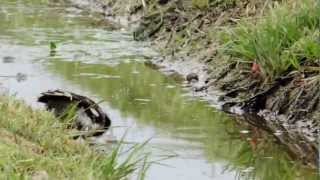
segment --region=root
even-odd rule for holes
[[[309,90],[302,87],[301,88],[295,99],[291,105],[290,106],[288,119],[290,124],[291,123],[295,123],[297,121],[302,119],[312,112],[314,111],[318,104],[320,99],[320,81],[316,82],[316,84],[315,82]]]
[[[266,104],[267,97],[271,95],[275,92],[282,86],[286,85],[287,84],[293,80],[293,75],[290,75],[276,79],[275,83],[269,88],[266,90],[244,101],[243,102],[242,108],[245,112],[249,112],[254,113],[252,112],[257,112],[265,108]]]
[[[222,79],[231,71],[236,67],[237,63],[235,62],[234,62],[230,64],[219,73],[215,81],[216,82]]]
[[[258,86],[260,82],[258,81],[253,81],[252,83],[246,86],[237,88],[238,89],[232,90],[230,91],[225,94],[224,96],[227,97],[235,98],[240,92],[243,92],[254,89],[254,87],[257,87]]]

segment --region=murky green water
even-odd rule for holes
[[[119,30],[113,31],[100,24],[98,15],[93,15],[74,8],[54,4],[40,3],[36,0],[22,1],[12,1],[0,0],[0,61],[0,81],[10,94],[15,94],[19,98],[25,99],[28,103],[37,108],[36,97],[44,90],[61,88],[87,95],[97,100],[104,100],[103,107],[113,121],[113,128],[109,133],[119,139],[127,132],[126,142],[140,143],[152,138],[148,146],[152,153],[152,159],[161,159],[169,155],[173,158],[161,161],[162,165],[153,165],[148,174],[146,179],[155,180],[170,179],[174,180],[215,179],[221,180],[234,179],[304,179],[308,180],[316,178],[315,172],[303,169],[295,162],[289,160],[289,155],[270,138],[254,131],[248,131],[250,127],[223,113],[219,112],[205,103],[187,96],[179,83],[144,65],[145,57],[157,55],[149,49],[147,43],[134,42],[129,32]],[[58,47],[54,56],[50,55],[49,41],[55,41]]]

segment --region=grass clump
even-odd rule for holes
[[[128,151],[128,157],[121,157],[122,161],[120,161],[121,143],[113,149],[109,155],[99,153],[87,145],[78,143],[71,139],[66,128],[66,126],[53,117],[51,113],[31,109],[22,102],[10,99],[12,97],[0,96],[0,134],[2,138],[0,140],[0,179],[26,179],[33,178],[39,172],[45,172],[50,179],[103,179],[114,180],[123,179],[139,169],[140,161],[143,165],[141,171],[146,171],[145,156],[140,151],[144,144],[135,146]]]
[[[287,72],[293,70],[300,70],[303,65],[312,65],[320,56],[319,50],[320,48],[319,29],[320,19],[320,6],[318,2],[314,0],[303,0],[292,3],[285,3],[272,8],[268,14],[255,22],[245,21],[240,22],[236,27],[227,33],[222,39],[225,46],[225,52],[248,63],[256,61],[261,67],[263,76],[269,80],[271,80]]]
[[[198,8],[203,9],[207,9],[213,7],[222,7],[226,8],[231,6],[235,6],[236,2],[236,0],[192,0],[191,3],[192,1],[192,6]]]

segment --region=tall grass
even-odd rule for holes
[[[320,4],[315,0],[300,0],[293,3],[285,3],[272,8],[269,13],[256,22],[244,21],[240,22],[237,26],[223,36],[222,40],[225,46],[224,48],[225,52],[235,57],[247,62],[252,62],[256,61],[261,66],[263,75],[268,79],[271,80],[281,75],[286,72],[294,69],[299,70],[301,66],[308,62],[312,62],[320,57],[319,25],[320,23]]]
[[[121,143],[108,154],[103,154],[94,150],[86,144],[80,144],[71,139],[65,125],[61,123],[56,119],[50,113],[31,109],[21,102],[12,99],[8,97],[0,96],[0,133],[1,137],[0,142],[0,179],[30,179],[37,172],[45,171],[51,179],[101,179],[114,180],[123,179],[135,172],[140,170],[140,174],[145,173],[146,169],[146,156],[141,152],[143,148],[144,144],[134,146],[133,148],[129,149],[125,156],[120,155],[122,148]]]

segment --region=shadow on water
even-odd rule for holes
[[[238,179],[261,179],[265,180],[274,179],[303,179],[308,180],[317,179],[315,171],[305,168],[296,161],[292,161],[285,148],[275,142],[273,137],[245,123],[238,118],[217,111],[204,102],[186,96],[178,82],[144,65],[142,57],[155,55],[142,43],[133,41],[129,33],[120,31],[112,31],[96,27],[99,18],[93,15],[74,8],[51,5],[34,0],[13,2],[2,0],[0,8],[0,57],[7,59],[0,64],[1,75],[16,74],[20,71],[30,76],[24,81],[20,83],[9,80],[7,88],[24,98],[30,103],[43,90],[50,88],[76,89],[91,95],[95,95],[97,99],[106,101],[106,108],[113,119],[115,125],[126,125],[126,121],[132,121],[136,126],[135,130],[129,136],[136,142],[143,142],[138,136],[143,136],[145,140],[155,136],[149,144],[156,149],[165,149],[178,155],[163,162],[171,167],[153,167],[148,175],[149,179]],[[48,57],[50,52],[49,45],[51,41],[56,42],[57,46],[53,57]],[[14,61],[5,64],[10,57],[14,57]]]

